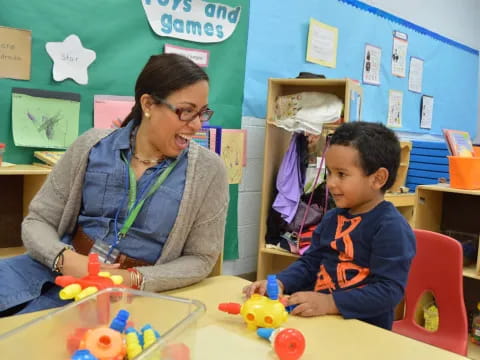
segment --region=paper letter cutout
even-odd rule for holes
[[[46,44],[46,50],[54,62],[53,69],[53,77],[55,81],[62,81],[69,77],[79,84],[84,85],[88,84],[88,76],[87,67],[95,60],[96,56],[95,51],[83,47],[78,35],[71,34],[62,42],[50,42]]]

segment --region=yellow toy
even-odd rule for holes
[[[267,328],[276,328],[286,321],[288,314],[283,304],[277,300],[272,300],[265,296],[254,294],[242,305],[235,303],[223,303],[219,305],[219,310],[232,314],[240,314],[246,323],[248,328],[254,330],[258,327]]]
[[[240,314],[246,323],[248,328],[254,330],[258,327],[265,328],[277,328],[287,320],[288,314],[283,304],[278,299],[278,287],[275,275],[270,275],[268,278],[267,292],[271,298],[257,294],[253,294],[243,305],[236,303],[223,303],[218,306],[219,310],[231,314]]]

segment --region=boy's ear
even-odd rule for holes
[[[379,190],[384,186],[388,179],[389,175],[389,173],[387,169],[383,167],[380,167],[373,175],[373,185],[375,189]]]

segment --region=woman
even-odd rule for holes
[[[188,58],[172,54],[164,54],[151,57],[138,77],[135,88],[135,104],[119,130],[91,129],[77,139],[69,148],[50,174],[46,182],[30,204],[29,213],[22,223],[22,239],[29,253],[0,261],[0,316],[30,312],[66,304],[58,296],[59,287],[52,283],[59,274],[81,277],[87,274],[87,255],[90,251],[98,253],[102,262],[102,269],[123,276],[125,285],[149,291],[161,291],[185,286],[200,281],[209,274],[222,250],[228,198],[228,186],[225,167],[217,155],[191,141],[192,137],[214,113],[208,107],[208,75]]]

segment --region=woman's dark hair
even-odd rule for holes
[[[174,92],[203,80],[209,81],[208,76],[202,68],[189,59],[183,56],[175,54],[162,54],[151,56],[138,77],[135,86],[135,104],[130,113],[122,123],[122,127],[126,126],[132,119],[139,124],[142,118],[142,110],[140,101],[140,97],[144,94],[151,94],[160,99],[164,99]]]
[[[395,133],[384,125],[380,123],[376,123],[357,121],[343,124],[337,128],[330,140],[330,145],[336,145],[351,146],[358,150],[360,157],[360,166],[365,171],[366,175],[370,175],[382,167],[387,169],[389,174],[386,182],[381,190],[384,192],[392,186],[396,178],[398,169],[400,162],[400,154],[401,150],[399,141]]]

